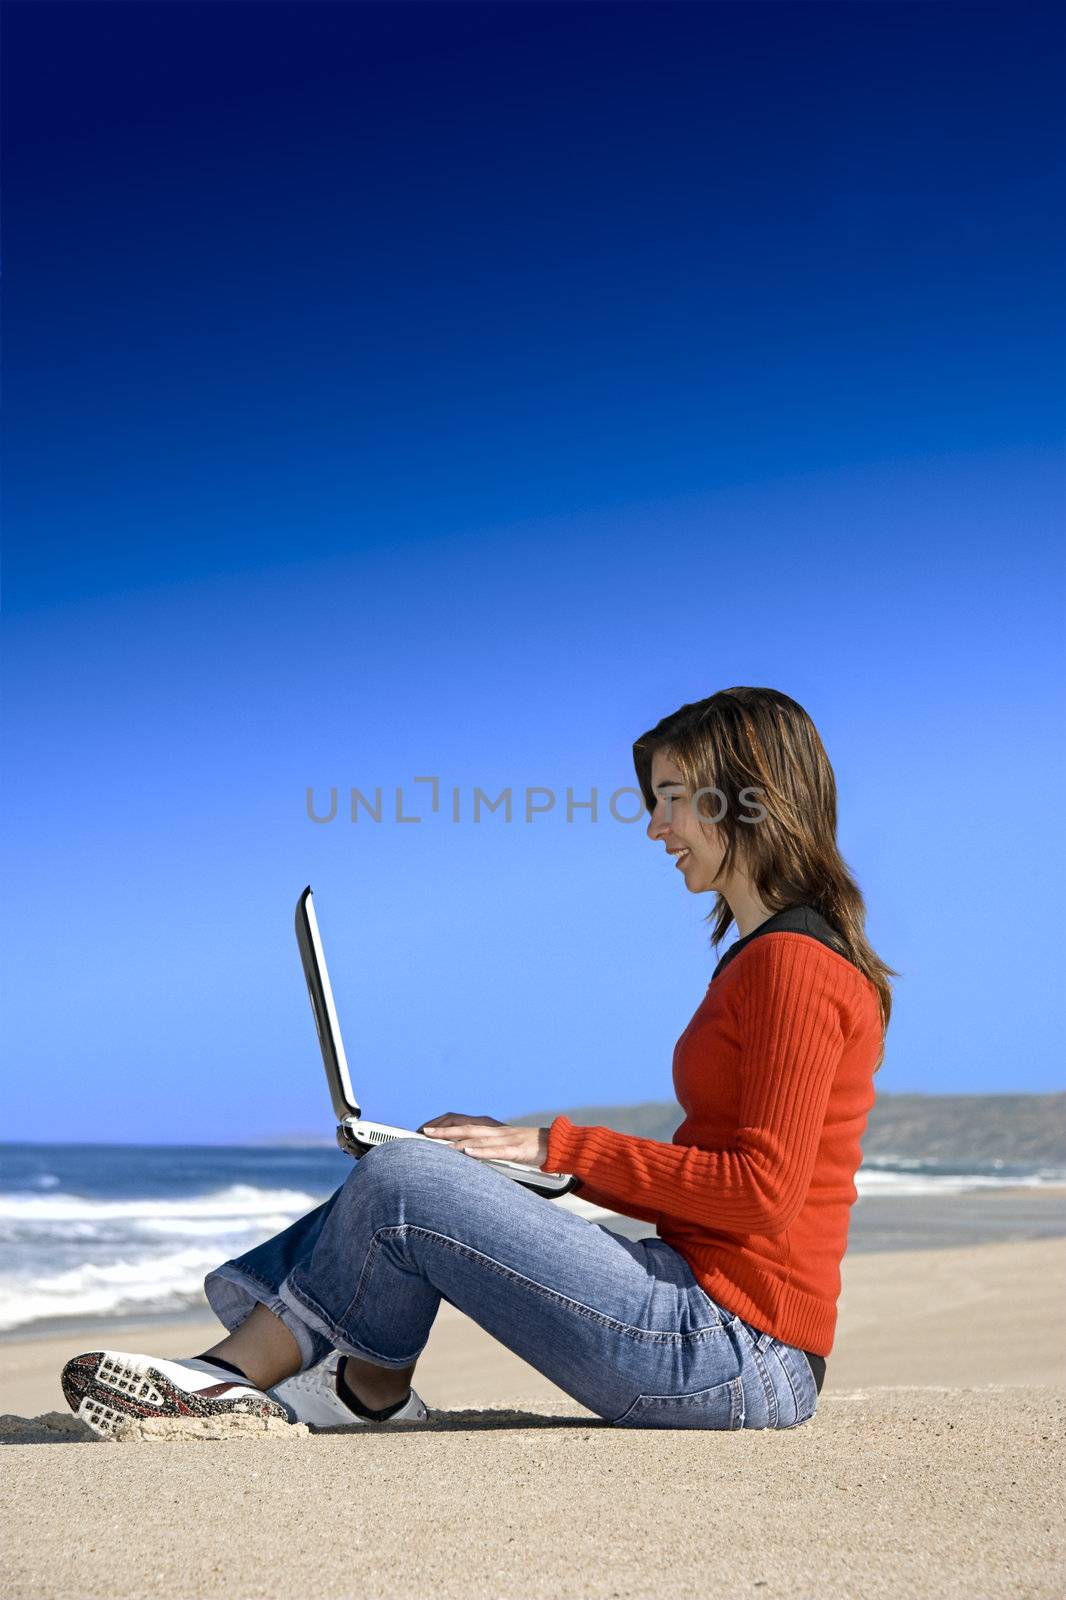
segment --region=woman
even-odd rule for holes
[[[228,1335],[199,1356],[166,1360],[110,1350],[80,1354],[62,1372],[68,1403],[103,1436],[128,1417],[244,1412],[333,1428],[426,1417],[410,1381],[443,1297],[592,1411],[614,1425],[722,1429],[795,1427],[812,1418],[833,1339],[855,1177],[891,1008],[890,975],[864,937],[864,901],[837,848],[835,777],[814,724],[796,701],[772,689],[736,687],[679,709],[635,742],[633,760],[650,818],[646,834],[672,857],[690,894],[714,894],[712,943],[738,928],[673,1054],[673,1084],[685,1117],[669,1144],[555,1118],[549,1128],[521,1129],[487,1117],[445,1113],[419,1129],[440,1141],[401,1140],[369,1150],[330,1199],[276,1237],[208,1274],[204,1291]],[[658,1236],[634,1242],[576,1216],[481,1163],[496,1157],[576,1175],[584,1199],[657,1225]]]

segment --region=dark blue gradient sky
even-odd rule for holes
[[[820,727],[841,786],[841,847],[868,900],[870,938],[901,977],[881,1086],[886,1090],[1029,1090],[1061,1088],[1059,786],[1062,777],[1063,25],[1059,7],[934,4],[87,4],[5,7],[6,828],[9,1136],[238,1138],[330,1127],[290,923],[297,892],[312,881],[367,1111],[412,1123],[450,1109],[506,1116],[552,1104],[670,1097],[670,1054],[711,973],[703,913],[639,825],[565,818],[565,794],[631,784],[631,740],[676,705],[734,683],[772,684],[802,701]],[[449,794],[444,811],[417,824],[307,820],[305,788],[404,786],[408,814],[427,809],[412,778],[433,772]],[[530,824],[469,818],[473,788],[552,786],[557,811]]]

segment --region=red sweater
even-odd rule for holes
[[[685,1117],[669,1144],[593,1126],[576,1126],[563,1114],[551,1122],[544,1171],[574,1173],[581,1199],[658,1225],[658,1235],[686,1259],[697,1280],[717,1304],[792,1346],[825,1356],[832,1348],[856,1172],[861,1162],[860,1142],[874,1098],[873,1071],[882,1043],[877,989],[849,960],[804,932],[756,930],[717,975],[674,1049],[672,1082]]]

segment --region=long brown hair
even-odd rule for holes
[[[738,686],[720,691],[703,700],[681,706],[638,739],[632,748],[636,773],[649,813],[657,802],[651,783],[652,758],[657,749],[673,760],[683,775],[690,798],[702,789],[714,789],[721,818],[709,823],[702,805],[695,807],[704,827],[715,827],[725,846],[721,872],[728,874],[736,866],[749,877],[762,903],[776,911],[803,904],[814,905],[840,939],[841,952],[870,979],[878,992],[882,1023],[881,1066],[892,1005],[890,978],[901,975],[882,961],[865,938],[865,901],[837,846],[837,796],[834,772],[814,723],[803,707],[784,693],[768,688]],[[715,890],[715,905],[705,920],[713,925],[710,941],[717,947],[735,919],[726,898]],[[748,814],[761,807],[761,818]]]

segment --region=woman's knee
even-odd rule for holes
[[[466,1175],[460,1153],[451,1148],[437,1146],[426,1140],[398,1139],[372,1148],[360,1158],[345,1184],[353,1200],[358,1197],[364,1200],[370,1192],[404,1196],[415,1207],[420,1197],[440,1203],[445,1200],[454,1182],[459,1183]]]
[[[387,1180],[404,1171],[423,1171],[431,1161],[435,1164],[442,1159],[456,1162],[460,1153],[452,1147],[428,1140],[412,1139],[393,1139],[371,1148],[357,1162],[356,1173],[371,1174],[376,1178]]]

